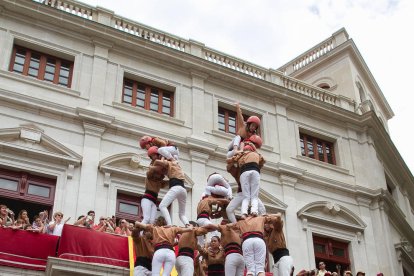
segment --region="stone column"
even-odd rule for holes
[[[0,69],[8,72],[11,59],[13,48],[13,41],[14,43],[13,37],[10,33],[10,32],[4,30],[0,30],[0,49],[2,49],[2,53],[0,56]],[[0,18],[0,22],[1,24],[1,20]],[[1,15],[1,10],[0,13]]]
[[[98,171],[98,167],[100,159],[100,149],[102,136],[105,130],[104,126],[87,122],[84,122],[83,125],[85,133],[83,148],[83,156],[80,179],[77,207],[77,214],[85,214],[87,211],[95,209],[95,204],[97,188]]]
[[[192,133],[191,137],[197,139],[201,140],[205,140],[204,135],[204,126],[208,124],[208,118],[205,117],[204,110],[204,81],[207,77],[207,75],[202,73],[197,73],[193,72],[191,73],[192,79],[192,85],[191,89],[192,97]]]
[[[296,260],[302,259],[304,256],[297,250],[293,250],[297,245],[299,240],[303,239],[303,235],[299,235],[302,233],[298,233],[299,226],[298,225],[298,220],[296,212],[297,210],[295,192],[295,187],[297,182],[297,178],[290,176],[286,174],[281,174],[279,177],[279,181],[282,186],[282,198],[283,202],[287,205],[285,216],[284,231],[286,239],[288,249],[291,248],[290,253],[293,259]]]
[[[274,139],[279,141],[279,144],[275,146],[280,154],[280,162],[287,164],[292,164],[291,157],[297,154],[292,151],[292,138],[293,134],[289,131],[286,105],[278,102],[275,106],[276,108],[276,122],[277,134],[279,139]],[[296,140],[294,144],[296,146]]]
[[[381,272],[385,275],[397,275],[397,267],[395,266],[396,254],[392,239],[390,236],[391,234],[390,223],[387,212],[388,208],[389,208],[383,200],[378,201],[379,211],[379,216],[380,220],[378,221],[376,226],[381,228],[382,232],[382,236],[377,236],[377,243],[383,243],[383,249],[385,250],[379,253],[380,263],[379,267]]]
[[[353,250],[358,251],[354,253],[354,258],[358,263],[358,267],[366,268],[366,273],[370,275],[374,273],[377,266],[379,262],[377,254],[370,254],[367,252],[376,252],[376,246],[374,237],[373,224],[371,214],[370,206],[372,202],[370,198],[363,196],[357,196],[356,199],[359,206],[359,214],[361,219],[367,226],[364,230],[363,235],[361,232],[357,232],[357,239],[358,243],[353,246]],[[358,259],[355,257],[358,256]]]
[[[108,57],[108,53],[110,48],[112,48],[112,44],[101,41],[94,39],[93,42],[95,47],[92,68],[92,76],[89,94],[89,107],[96,109],[102,112],[103,110],[104,95],[105,91],[106,80]]]

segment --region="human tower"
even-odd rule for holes
[[[257,133],[261,122],[257,116],[250,116],[245,122],[240,107],[237,102],[237,133],[228,146],[226,169],[235,179],[238,185],[237,193],[233,195],[229,183],[222,175],[215,173],[208,176],[204,192],[197,206],[197,217],[195,221],[189,221],[185,214],[187,193],[184,184],[184,173],[179,164],[179,150],[173,142],[157,137],[143,136],[139,141],[141,149],[146,149],[151,162],[145,178],[145,192],[141,202],[143,217],[142,222],[136,222],[133,237],[136,247],[136,263],[134,274],[138,276],[147,275],[170,275],[174,265],[179,275],[188,276],[198,275],[219,276],[241,276],[246,268],[248,276],[265,275],[266,251],[271,252],[274,259],[274,275],[290,275],[293,265],[287,249],[283,232],[283,222],[280,214],[267,214],[264,205],[259,199],[260,171],[266,161],[258,151],[262,145],[262,139]],[[174,200],[178,200],[178,215],[184,227],[173,226],[168,208]],[[158,193],[162,187],[168,187],[168,190],[158,206],[162,216],[156,219]],[[241,217],[237,220],[234,211],[241,205]],[[212,218],[223,218],[220,225],[213,224]],[[174,245],[178,245],[178,256],[174,250]],[[168,181],[164,180],[167,175]]]

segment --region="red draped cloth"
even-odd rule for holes
[[[129,268],[129,260],[128,241],[127,237],[123,236],[112,235],[107,233],[98,232],[91,229],[83,228],[70,225],[65,225],[63,229],[57,256],[60,258],[84,262],[103,264]]]
[[[37,270],[45,270],[48,256],[56,256],[56,253],[59,237],[45,234],[21,230],[15,230],[8,228],[4,228],[0,227],[0,265],[9,266],[26,269]]]

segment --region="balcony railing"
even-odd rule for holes
[[[187,40],[128,19],[116,15],[111,11],[98,7],[94,7],[72,0],[31,0],[37,3],[66,12],[70,14],[101,23],[121,31],[181,52],[185,52],[203,59],[207,61],[241,73],[257,79],[274,83],[282,86],[292,91],[300,94],[326,103],[344,108],[351,111],[355,111],[354,102],[350,99],[343,97],[338,98],[335,94],[324,91],[317,87],[287,77],[292,73],[310,64],[333,50],[334,48],[348,40],[348,35],[343,28],[324,41],[277,70],[268,69],[223,53],[207,47],[203,44],[191,40]]]

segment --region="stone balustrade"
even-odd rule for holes
[[[75,1],[67,0],[63,1],[57,0],[32,0],[32,1],[61,10],[74,15],[87,19],[92,20],[93,18],[93,12],[94,8],[85,4]]]
[[[278,70],[283,72],[285,75],[289,75],[301,69],[315,61],[330,52],[336,47],[345,42],[349,39],[349,37],[344,28],[342,28],[336,32],[329,38],[323,41],[309,50],[288,63],[279,68]]]
[[[209,61],[226,67],[240,72],[251,76],[256,78],[264,80],[266,76],[267,69],[247,62],[218,52],[212,49],[205,48],[203,52],[204,52],[204,58]]]
[[[328,103],[332,105],[339,105],[336,95],[328,91],[318,87],[314,86],[308,84],[293,78],[285,76],[280,77],[282,78],[283,86],[288,89],[299,93],[317,100]]]
[[[326,40],[314,47],[291,62],[283,66],[277,70],[265,68],[237,58],[207,47],[202,43],[192,40],[186,40],[168,33],[164,32],[134,21],[115,15],[113,11],[107,10],[100,7],[93,7],[74,0],[32,0],[33,2],[52,7],[77,16],[104,24],[123,32],[154,42],[181,52],[185,52],[216,64],[261,80],[271,82],[282,86],[292,91],[318,100],[329,104],[338,106],[346,109],[350,109],[354,106],[354,102],[350,99],[346,99],[322,89],[288,77],[289,74],[300,69],[316,60],[331,51],[337,46],[348,40],[348,35],[344,29],[339,30]]]
[[[176,50],[185,52],[188,48],[189,42],[176,36],[163,32],[157,30],[150,27],[115,15],[113,20],[114,24],[113,27],[117,29],[140,37]]]

